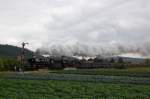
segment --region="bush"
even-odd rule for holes
[[[18,67],[20,63],[15,59],[9,58],[0,58],[0,71],[5,71],[14,70],[15,66]]]

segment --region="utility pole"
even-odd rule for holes
[[[22,45],[21,58],[21,67],[19,71],[24,71],[24,67],[25,55],[25,45],[29,44],[30,43],[23,42]]]

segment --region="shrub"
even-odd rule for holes
[[[20,64],[16,59],[8,58],[0,58],[0,71],[5,71],[14,70],[15,66],[17,67],[21,65],[18,64]]]

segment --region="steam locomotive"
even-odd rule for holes
[[[123,60],[122,61],[120,57],[120,59],[115,59],[115,60],[112,58],[107,59],[97,58],[84,59],[83,57],[83,59],[79,59],[74,57],[62,56],[53,56],[49,57],[33,57],[29,59],[28,60],[29,65],[30,63],[30,68],[38,69],[42,68],[57,69],[62,69],[70,67],[73,68],[85,69],[100,68],[111,68],[113,67],[113,63],[118,62],[118,61],[122,62]]]
[[[77,58],[64,56],[52,56],[50,57],[35,57],[28,59],[28,63],[30,64],[30,67],[38,69],[41,68],[58,69],[62,69],[68,67],[79,67],[79,66],[81,63],[80,62]]]
[[[145,61],[142,59],[131,58],[123,57],[110,57],[104,58],[104,57],[102,58],[98,57],[86,59],[85,58],[79,59],[74,57],[62,56],[53,56],[47,57],[39,56],[35,56],[37,57],[33,57],[29,59],[28,58],[28,63],[31,65],[28,67],[36,69],[44,68],[55,69],[63,69],[69,67],[77,68],[82,69],[103,68],[114,68],[114,66],[118,68],[124,68],[125,65],[131,66],[141,64]]]

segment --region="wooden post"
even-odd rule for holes
[[[25,45],[29,43],[27,43],[23,42],[22,45],[21,58],[21,67],[19,71],[24,71],[24,67],[25,55]]]

